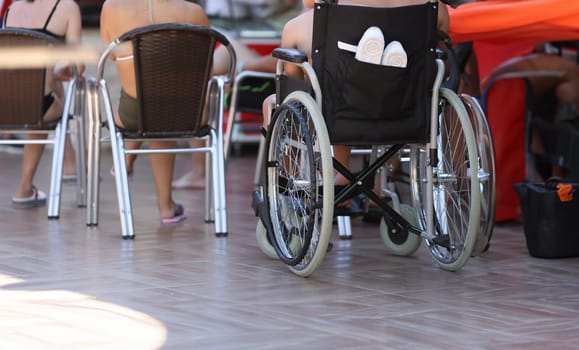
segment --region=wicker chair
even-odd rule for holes
[[[82,116],[84,112],[84,80],[74,72],[74,77],[68,82],[62,118],[56,122],[44,123],[43,118],[42,107],[45,85],[46,68],[0,69],[0,104],[3,110],[0,114],[0,130],[4,133],[25,136],[29,134],[47,134],[48,138],[30,140],[26,138],[18,139],[0,139],[0,144],[53,144],[53,150],[50,187],[48,197],[48,219],[59,219],[64,157],[64,151],[66,135],[69,130],[69,123],[71,119],[77,123],[75,130],[76,150],[77,186],[77,203],[79,207],[86,207],[86,183],[85,144],[83,120]],[[15,28],[0,29],[0,47],[13,47],[52,46],[61,43],[50,36],[33,30]]]
[[[168,23],[151,25],[135,29],[120,36],[106,48],[99,61],[96,81],[90,80],[87,86],[89,97],[88,109],[91,116],[89,136],[89,171],[87,226],[98,225],[98,200],[100,144],[101,139],[100,132],[102,126],[107,125],[110,131],[110,139],[115,169],[126,169],[125,154],[203,152],[209,155],[206,179],[205,222],[215,222],[215,235],[227,236],[227,228],[223,136],[224,86],[233,78],[235,63],[235,53],[225,36],[210,28],[180,23]],[[117,127],[113,119],[113,109],[110,99],[107,84],[103,77],[105,65],[112,50],[119,45],[128,42],[132,44],[140,113],[138,130],[124,130]],[[123,239],[133,239],[135,234],[127,174],[123,171],[117,171],[116,182]],[[178,140],[206,140],[206,146],[198,148],[149,149],[127,150],[124,146],[124,140],[146,141],[151,139]],[[217,42],[227,47],[232,58],[228,76],[211,77],[213,51]],[[100,102],[105,106],[106,123],[101,123],[99,110]],[[204,109],[207,109],[207,124],[203,123]]]

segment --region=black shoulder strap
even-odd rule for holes
[[[49,23],[60,1],[61,0],[57,0],[57,1],[52,9],[52,10],[49,15],[47,19],[43,28],[43,30],[46,30]]]

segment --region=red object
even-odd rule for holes
[[[515,42],[507,43],[503,43],[481,40],[473,41],[473,49],[476,55],[480,82],[484,82],[492,71],[500,65],[510,59],[526,55],[532,51],[537,44],[534,42],[529,42],[519,43]]]
[[[261,41],[256,39],[251,41],[247,40],[248,41],[244,40],[245,45],[256,52],[258,55],[263,56],[270,55],[273,50],[278,47],[279,47],[279,40],[271,41]]]
[[[492,135],[495,154],[497,195],[496,202],[496,222],[518,219],[521,215],[519,197],[513,187],[515,183],[525,181],[525,146],[524,142],[525,116],[525,98],[526,92],[525,81],[519,78],[499,80],[490,87],[488,92],[486,113]]]
[[[12,0],[4,0],[0,9],[0,22],[2,22],[4,18],[5,13],[7,9],[10,5],[12,2]]]
[[[496,213],[496,222],[519,219],[521,216],[519,195],[512,189],[515,183],[524,181],[526,172],[525,161],[525,141],[524,137],[525,123],[525,108],[526,88],[525,81],[521,79],[506,79],[495,82],[489,89],[487,96],[487,107],[485,112],[491,131],[495,155],[497,192]],[[483,41],[474,41],[473,46],[477,58],[480,80],[485,81],[495,68],[509,59],[530,53],[534,47],[535,43],[502,43]]]

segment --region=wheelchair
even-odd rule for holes
[[[394,255],[407,256],[413,254],[423,242],[434,259],[443,270],[458,271],[470,258],[486,251],[494,220],[494,160],[491,135],[483,112],[476,99],[466,95],[458,95],[453,88],[446,87],[444,54],[438,50],[437,1],[428,0],[423,5],[383,8],[338,5],[334,2],[315,3],[312,65],[305,54],[290,49],[276,49],[273,54],[278,60],[276,79],[276,104],[265,133],[264,156],[261,165],[261,184],[253,194],[253,207],[259,219],[256,230],[259,246],[266,255],[281,260],[298,276],[309,277],[322,263],[329,246],[335,209],[358,194],[363,194],[382,208],[381,238]],[[398,40],[406,51],[408,62],[405,68],[379,65],[356,61],[353,53],[339,48],[339,41],[354,45],[369,26],[377,26],[383,31],[385,42]],[[378,194],[373,190],[376,175],[389,160],[408,154],[412,204],[389,205],[387,183]],[[333,157],[333,145],[370,146],[374,155],[370,163],[355,174]],[[284,74],[284,64],[295,64],[304,71],[309,88],[305,91],[290,91],[295,83]],[[338,186],[333,183],[337,171],[350,181],[347,185]]]

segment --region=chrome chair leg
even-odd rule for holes
[[[98,97],[98,85],[96,80],[92,79],[87,82],[86,91],[86,100],[87,112],[89,124],[88,128],[87,171],[87,199],[86,226],[94,226],[98,225],[99,200],[100,152],[100,146],[101,130]]]
[[[352,239],[351,220],[350,216],[338,216],[337,219],[339,235],[339,238],[343,240],[347,240]]]
[[[51,178],[50,189],[48,197],[48,219],[59,219],[60,203],[64,158],[64,152],[66,137],[68,129],[68,118],[73,94],[75,86],[75,80],[72,80],[67,87],[65,102],[61,122],[57,124],[54,135],[53,146],[53,164],[51,172]]]
[[[85,125],[86,111],[85,105],[86,97],[86,84],[84,79],[78,79],[75,91],[75,110],[74,117],[76,129],[76,146],[75,159],[77,179],[76,185],[77,191],[77,206],[83,208],[87,206],[87,165],[86,161],[87,156],[86,135],[86,123]]]
[[[125,239],[130,239],[134,238],[134,229],[132,209],[127,172],[123,169],[126,169],[126,163],[124,149],[124,141],[122,135],[119,133],[114,134],[114,131],[111,131],[111,145],[113,156],[113,165],[116,169],[115,174],[115,180],[118,196],[119,213],[121,218],[122,238]]]

